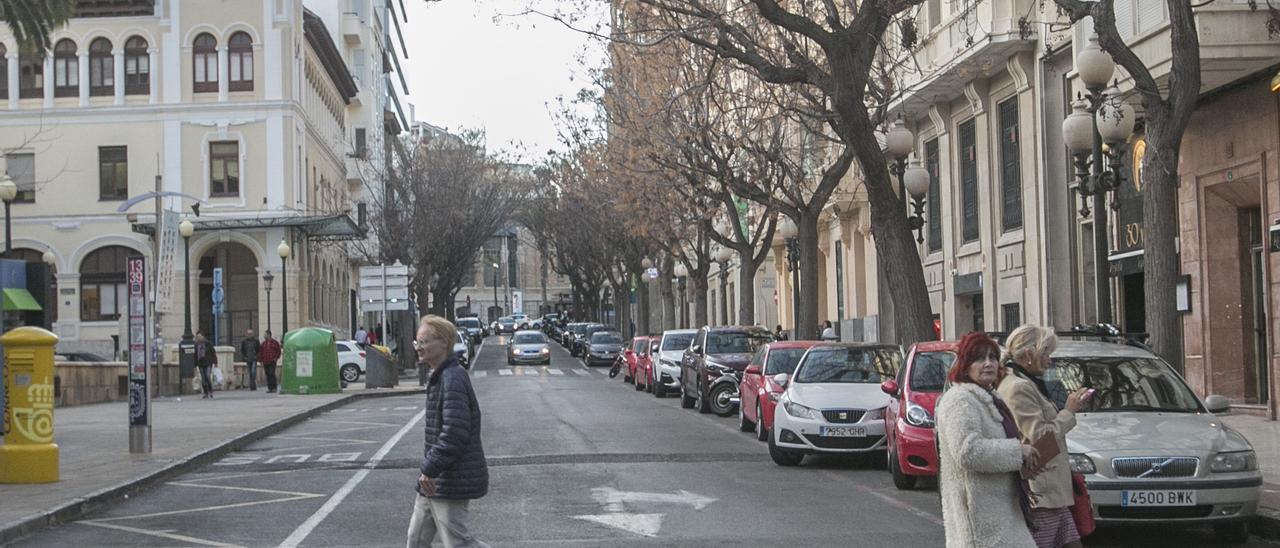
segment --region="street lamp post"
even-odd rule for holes
[[[718,251],[716,258],[720,266],[720,282],[721,304],[722,313],[721,316],[721,325],[730,325],[728,305],[727,285],[728,265],[732,257],[733,250],[727,247],[721,246]]]
[[[277,254],[281,258],[282,274],[282,326],[279,340],[283,341],[288,329],[288,323],[287,268],[287,260],[291,254],[291,248],[283,238],[277,248]]]
[[[678,282],[678,290],[679,294],[678,305],[680,309],[679,317],[680,327],[684,328],[688,325],[687,310],[687,284],[688,269],[682,262],[674,267],[674,274],[677,278]]]
[[[923,235],[925,195],[928,191],[929,179],[928,172],[920,166],[919,159],[911,156],[909,168],[907,162],[913,150],[915,137],[900,117],[886,135],[886,152],[893,160],[890,166],[890,173],[898,178],[899,196],[905,209],[910,195],[913,214],[908,216],[909,228],[916,232],[917,243],[923,243]]]
[[[499,264],[495,262],[491,264],[494,271],[493,283],[494,301],[493,313],[492,314],[491,321],[497,321],[499,314],[499,308],[497,287],[499,275]]]
[[[189,242],[194,230],[194,226],[189,219],[184,219],[179,224],[179,232],[184,241],[184,330],[179,345],[180,374],[179,379],[179,394],[183,393],[185,384],[181,381],[184,375],[193,374],[195,365],[194,360],[194,339],[192,327],[190,283],[190,253]]]
[[[5,216],[5,236],[4,257],[8,257],[11,253],[12,249],[12,237],[10,209],[12,203],[16,198],[18,189],[11,177],[6,174],[0,174],[0,200],[4,202]]]
[[[1084,97],[1073,104],[1073,111],[1062,123],[1064,142],[1073,155],[1078,190],[1082,197],[1081,216],[1090,217],[1088,198],[1093,197],[1094,272],[1097,321],[1103,323],[1113,323],[1108,271],[1109,246],[1107,194],[1118,189],[1123,182],[1122,148],[1133,132],[1136,116],[1134,111],[1116,90],[1106,91],[1106,86],[1114,75],[1115,63],[1098,45],[1096,35],[1091,35],[1086,45],[1076,57],[1076,69],[1086,90]],[[1104,142],[1108,145],[1105,152],[1103,147]]]
[[[271,300],[270,295],[272,287],[272,283],[274,279],[274,276],[269,270],[263,274],[263,279],[266,296],[266,329],[268,332],[271,328]]]
[[[793,308],[792,313],[793,329],[798,331],[798,321],[800,297],[799,292],[799,275],[798,268],[799,264],[798,233],[798,228],[793,220],[789,217],[783,217],[778,230],[780,236],[785,239],[787,268],[792,278],[792,294]],[[793,333],[793,339],[800,339],[799,333]]]

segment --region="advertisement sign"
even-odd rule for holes
[[[129,422],[131,426],[144,426],[149,424],[148,416],[147,367],[148,363],[146,317],[145,259],[139,255],[127,258],[128,304],[129,385]]]
[[[516,314],[522,314],[523,312],[522,291],[512,291],[512,309],[511,313]]]

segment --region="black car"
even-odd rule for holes
[[[588,366],[601,365],[610,365],[615,361],[622,350],[624,343],[621,333],[609,329],[594,332],[586,342],[582,355],[583,362]]]
[[[586,352],[586,347],[589,342],[592,335],[597,332],[612,329],[611,327],[597,323],[587,323],[582,327],[573,340],[571,348],[571,355],[578,357],[582,356]]]
[[[484,330],[482,324],[478,318],[474,317],[464,317],[456,319],[455,324],[460,332],[466,333],[472,344],[479,344],[482,340],[484,336]]]
[[[515,333],[518,329],[517,321],[514,317],[508,316],[506,317],[502,317],[496,322],[497,326],[495,330],[495,334],[511,333]]]
[[[697,408],[700,413],[707,413],[712,411],[708,395],[712,382],[724,374],[732,374],[740,381],[744,370],[757,350],[762,346],[775,340],[773,334],[766,328],[755,326],[726,327],[703,327],[697,333],[689,349],[685,351],[681,364],[681,406],[685,408]],[[723,414],[725,410],[717,409],[718,414]]]
[[[567,324],[560,338],[561,344],[567,349],[572,349],[574,339],[588,324],[584,322],[577,322]]]

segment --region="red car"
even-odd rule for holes
[[[638,363],[642,350],[647,350],[650,338],[646,336],[633,337],[630,344],[624,347],[620,357],[624,363],[624,382],[631,383],[635,383],[637,379],[636,375]]]
[[[755,355],[745,370],[739,385],[740,402],[739,409],[739,426],[741,431],[747,432],[754,431],[759,441],[767,441],[773,418],[777,400],[784,391],[783,387],[774,382],[773,377],[778,374],[792,375],[802,355],[811,347],[822,343],[822,341],[779,341],[765,344]]]
[[[938,475],[934,412],[936,403],[942,393],[948,371],[955,359],[958,341],[919,342],[911,348],[906,361],[897,378],[882,382],[881,389],[892,398],[885,412],[885,430],[887,437],[888,465],[895,487],[902,490],[913,489],[919,477]]]
[[[660,337],[652,336],[648,337],[636,337],[637,344],[633,344],[631,351],[635,354],[634,367],[632,371],[632,380],[637,391],[653,392],[654,388],[651,381],[653,372],[653,357],[658,348]],[[638,342],[643,340],[643,345]]]

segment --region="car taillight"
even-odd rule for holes
[[[360,351],[362,352],[359,352],[360,357],[366,357],[366,352],[364,351]]]

